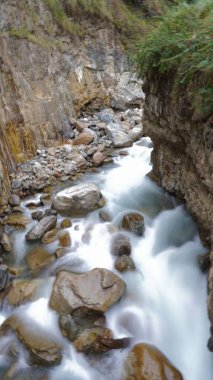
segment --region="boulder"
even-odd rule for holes
[[[57,240],[57,235],[58,231],[56,227],[55,229],[53,229],[49,231],[48,231],[43,235],[42,239],[42,243],[47,244],[53,243],[53,242]]]
[[[144,231],[144,217],[137,213],[128,213],[123,217],[122,224],[122,228],[123,228],[139,236],[143,235]]]
[[[134,346],[128,355],[125,364],[125,374],[123,378],[125,380],[184,380],[181,374],[163,354],[155,347],[145,343],[141,343]]]
[[[5,320],[1,327],[0,332],[2,334],[6,333],[8,330],[12,330],[16,335],[19,340],[23,343],[29,352],[29,360],[30,364],[45,366],[51,366],[60,364],[62,357],[61,348],[56,340],[51,336],[43,329],[32,321],[32,326],[30,326],[31,319],[26,319],[27,323],[24,323],[18,315],[14,315]]]
[[[119,148],[128,147],[132,145],[132,141],[128,135],[124,131],[122,125],[121,125],[117,123],[111,123],[107,125],[106,130],[108,136],[110,140],[111,140],[114,147],[115,148]]]
[[[31,241],[40,239],[46,232],[56,227],[57,217],[53,215],[49,215],[51,216],[46,216],[41,219],[36,225],[32,227],[25,237],[27,241]]]
[[[61,232],[59,236],[59,240],[62,247],[67,247],[71,246],[71,240],[70,233],[67,231],[63,232]]]
[[[129,255],[131,254],[131,246],[130,239],[125,235],[121,233],[117,233],[112,237],[111,244],[111,253],[116,256]]]
[[[60,227],[63,229],[68,228],[72,226],[72,223],[70,219],[68,218],[66,218],[61,222]]]
[[[73,145],[88,145],[93,142],[94,138],[93,134],[88,132],[83,132],[73,140]]]
[[[52,207],[58,211],[74,215],[84,215],[90,212],[103,205],[103,200],[102,195],[99,189],[93,184],[80,184],[64,190],[58,193],[53,200]]]
[[[5,252],[11,252],[12,250],[12,248],[9,237],[6,233],[2,232],[2,234],[0,231],[0,245]]]
[[[111,330],[103,327],[88,329],[81,333],[79,337],[73,342],[75,347],[77,351],[87,353],[85,354],[104,353],[109,351],[112,349],[118,349],[125,348],[129,343],[129,338],[117,339],[113,339],[113,335]]]
[[[27,255],[26,259],[28,266],[31,271],[37,271],[42,269],[51,264],[54,260],[54,255],[52,255],[46,251],[46,250],[39,246],[32,249]]]
[[[106,157],[102,154],[104,153],[98,152],[96,152],[93,156],[92,161],[94,165],[99,166],[104,162],[105,158]]]
[[[104,312],[108,309],[121,298],[125,290],[126,285],[122,279],[110,271],[105,269],[96,268],[83,274],[75,274],[64,271],[59,272],[54,283],[49,305],[55,310],[59,312],[71,314],[74,310],[80,307],[86,307],[97,311]]]
[[[11,225],[19,229],[26,228],[27,224],[29,223],[29,219],[20,213],[11,213],[6,219],[6,224]]]
[[[6,295],[4,295],[4,302],[8,302],[10,305],[14,306],[18,306],[23,303],[35,300],[38,298],[38,291],[40,287],[44,284],[44,280],[40,279],[22,280],[17,280],[14,280],[11,287]]]
[[[131,131],[129,131],[128,135],[130,139],[134,142],[141,138],[143,134],[143,130],[142,126],[140,127],[139,126],[132,128]]]
[[[130,257],[126,255],[121,255],[123,256],[118,257],[115,263],[115,267],[118,271],[123,272],[130,270],[135,270],[135,266],[134,262]]]
[[[9,204],[12,206],[20,206],[21,201],[19,196],[15,194],[11,194],[9,198]]]

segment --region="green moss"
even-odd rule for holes
[[[44,48],[50,48],[51,45],[49,40],[48,39],[38,35],[31,33],[28,29],[24,28],[21,28],[17,29],[11,29],[7,30],[7,34],[8,32],[9,36],[14,37],[21,39],[26,39],[33,43],[38,45]]]

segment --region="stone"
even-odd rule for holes
[[[108,136],[112,142],[114,148],[121,148],[128,147],[132,146],[132,141],[128,135],[128,134],[125,133],[121,125],[117,123],[111,123],[107,125],[106,130]]]
[[[83,274],[75,274],[64,271],[58,272],[54,283],[50,301],[50,307],[59,312],[71,314],[72,311],[80,307],[86,307],[98,311],[104,312],[107,310],[122,297],[126,286],[124,281],[116,275],[108,270],[99,268],[96,268]]]
[[[76,152],[72,152],[66,156],[67,160],[70,160],[75,166],[79,169],[83,169],[87,167],[87,161],[85,159],[80,153]]]
[[[33,202],[28,202],[25,206],[28,208],[32,209],[33,208],[41,207],[43,204],[41,201],[36,202],[32,201]]]
[[[99,166],[104,162],[105,158],[105,156],[100,152],[96,152],[93,156],[92,161],[94,165]]]
[[[63,212],[68,214],[77,215],[85,215],[99,207],[101,207],[102,195],[98,187],[93,184],[83,184],[78,185],[74,186],[61,191],[55,196],[52,203],[52,207],[59,212]]]
[[[43,203],[41,204],[45,204],[49,203],[51,197],[49,193],[44,193],[46,194],[42,194],[40,197],[40,201]]]
[[[64,337],[65,337],[71,341],[73,341],[77,336],[79,332],[79,328],[78,327],[74,321],[71,315],[62,313],[59,316],[59,325],[62,333]]]
[[[29,360],[30,364],[33,364],[47,367],[60,364],[62,357],[61,348],[55,339],[49,334],[40,326],[39,326],[29,318],[25,324],[18,315],[13,315],[4,321],[0,329],[1,334],[5,334],[8,330],[12,330],[18,338],[25,346],[29,352],[30,357]],[[29,327],[31,321],[32,328]]]
[[[113,121],[114,113],[115,112],[111,109],[106,109],[102,110],[102,111],[98,113],[98,116],[97,114],[99,121],[100,119],[100,122],[108,124],[109,123]]]
[[[128,355],[125,364],[125,373],[122,380],[184,380],[181,374],[172,364],[166,357],[165,355],[160,352],[157,348],[148,344],[142,343],[134,346]]]
[[[35,211],[31,213],[31,215],[32,219],[36,220],[40,220],[44,214],[42,211]]]
[[[4,302],[6,301],[10,305],[14,306],[18,306],[21,304],[32,301],[36,300],[39,296],[39,290],[44,284],[44,280],[40,279],[22,280],[24,279],[15,279],[12,283],[12,285],[6,295],[4,295]]]
[[[79,120],[75,120],[74,122],[74,126],[76,130],[80,133],[81,133],[83,132],[86,127],[87,129],[88,124],[80,122]]]
[[[57,235],[58,231],[56,227],[55,229],[53,229],[45,233],[42,238],[42,243],[44,244],[48,244],[52,243],[57,240]]]
[[[72,226],[72,223],[70,219],[68,218],[66,218],[61,222],[60,227],[63,229],[68,228]]]
[[[55,253],[56,258],[59,258],[63,256],[64,254],[65,256],[66,250],[65,249],[60,247],[60,248],[57,249]]]
[[[56,216],[52,215],[48,216],[46,216],[41,219],[36,225],[32,227],[25,237],[27,241],[31,241],[40,239],[46,232],[54,228],[55,228],[57,220]]]
[[[12,248],[9,236],[6,233],[2,232],[4,233],[0,233],[0,245],[5,252],[11,252],[12,250]]]
[[[121,227],[137,235],[138,236],[142,236],[144,232],[144,220],[143,216],[137,213],[128,213],[123,217]]]
[[[91,133],[85,132],[82,133],[73,140],[73,145],[88,145],[93,142],[94,138],[94,137]]]
[[[2,291],[8,286],[9,280],[8,266],[3,264],[0,264],[0,292]]]
[[[111,244],[111,253],[116,256],[128,255],[128,257],[131,253],[131,246],[130,239],[125,235],[121,233],[117,233],[112,237]]]
[[[143,134],[143,130],[142,126],[140,127],[139,126],[132,128],[131,131],[129,131],[128,135],[130,139],[134,142],[141,138]]]
[[[12,206],[20,206],[20,203],[21,201],[19,196],[15,194],[11,194],[9,198],[9,204]]]
[[[129,339],[123,338],[125,339],[113,339],[113,335],[111,330],[107,328],[103,327],[94,328],[83,331],[77,339],[73,343],[75,347],[78,352],[82,352],[86,354],[104,353],[109,351],[112,349],[118,349],[125,348],[129,343]]]
[[[11,213],[6,219],[6,224],[11,225],[19,229],[26,228],[27,224],[29,223],[29,219],[23,215],[18,213]]]
[[[46,251],[46,250],[39,246],[34,248],[27,254],[26,259],[28,266],[31,271],[37,271],[42,269],[46,267],[51,264],[54,260],[54,255],[52,255]]]
[[[110,216],[107,212],[103,211],[99,211],[99,217],[101,221],[105,222],[109,222],[111,221],[111,217]]]
[[[64,232],[61,232],[59,236],[59,240],[62,247],[67,247],[71,246],[71,239],[70,235],[68,231]]]
[[[205,273],[206,272],[209,270],[211,264],[210,259],[210,252],[209,252],[205,254],[203,254],[198,256],[198,263],[200,267],[201,271]]]
[[[135,270],[135,266],[134,262],[131,257],[130,257],[126,255],[123,255],[117,258],[115,263],[115,267],[118,271],[122,272]]]

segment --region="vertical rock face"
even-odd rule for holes
[[[182,90],[176,86],[175,77],[159,77],[154,74],[150,74],[145,83],[144,88],[146,95],[144,118],[143,122],[145,134],[151,137],[154,144],[154,148],[152,156],[153,168],[151,175],[154,179],[166,189],[180,198],[185,202],[188,209],[198,223],[201,237],[208,246],[212,247],[213,243],[213,151],[213,117],[210,111],[206,112],[205,108],[199,107],[196,103],[192,101],[192,95],[197,87],[202,87],[202,77],[196,78],[192,81]],[[211,255],[211,263],[212,267],[209,273],[209,295],[208,302],[209,316],[213,326],[213,252]],[[199,86],[196,86],[196,81],[199,81]]]
[[[113,28],[104,24],[94,25],[85,20],[86,36],[82,38],[66,33],[57,25],[43,0],[21,0],[17,2],[13,0],[1,0],[0,5],[0,124],[0,161],[4,167],[4,173],[0,167],[0,198],[4,198],[8,187],[7,172],[15,169],[15,164],[22,162],[34,155],[38,147],[47,145],[52,146],[58,141],[70,138],[72,131],[70,119],[77,113],[86,108],[97,109],[104,106],[111,106],[122,109],[128,103],[138,102],[142,95],[140,83],[130,75],[128,63],[119,39]]]

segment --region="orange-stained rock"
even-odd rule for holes
[[[128,355],[125,364],[125,375],[123,376],[123,380],[184,380],[181,374],[172,364],[166,357],[166,356],[153,346],[145,343],[141,343],[134,346]]]
[[[82,133],[73,140],[73,145],[79,145],[83,144],[84,145],[89,145],[92,141],[93,143],[94,138],[95,137],[91,134],[87,132],[84,132]]]

